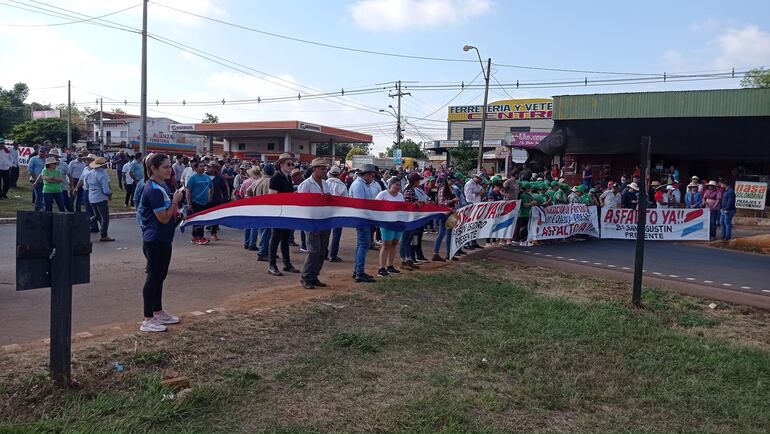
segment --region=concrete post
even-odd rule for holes
[[[291,138],[290,134],[286,133],[284,137],[284,152],[286,153],[288,153],[292,152],[291,149]]]

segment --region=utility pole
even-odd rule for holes
[[[489,84],[491,72],[491,58],[488,58],[488,61],[485,76],[485,85],[484,100],[482,108],[481,129],[480,133],[479,148],[478,163],[477,168],[480,173],[482,169],[483,157],[484,153],[485,131],[487,111]]]
[[[637,308],[641,307],[642,286],[644,255],[644,247],[646,227],[647,195],[648,189],[647,185],[649,178],[649,170],[651,150],[651,136],[643,136],[641,140],[640,153],[640,169],[639,192],[636,241],[634,274],[632,292],[632,304]]]
[[[71,148],[72,144],[72,138],[71,125],[72,121],[71,110],[72,105],[71,100],[71,82],[72,81],[68,80],[68,107],[67,114],[68,118],[67,125],[67,149]]]
[[[103,98],[100,98],[100,117],[99,121],[100,135],[100,149],[103,153],[104,149],[104,137],[103,116]]]
[[[143,0],[143,16],[142,39],[141,68],[141,99],[140,122],[140,143],[139,150],[143,156],[146,155],[147,123],[147,14],[148,0]]]
[[[396,148],[400,148],[401,141],[402,137],[401,116],[401,96],[412,95],[407,92],[405,93],[401,91],[401,82],[400,80],[396,82],[396,94],[389,94],[388,96],[392,98],[397,96],[397,112],[396,116],[397,118],[396,139],[396,143],[395,141]]]

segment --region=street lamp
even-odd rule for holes
[[[482,110],[481,128],[479,144],[479,153],[477,169],[481,172],[484,152],[485,128],[486,124],[488,97],[489,83],[491,72],[491,58],[488,58],[486,70],[485,69],[478,48],[471,45],[463,45],[463,51],[467,52],[471,50],[475,50],[479,60],[485,80],[485,85],[484,100]]]

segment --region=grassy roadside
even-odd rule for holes
[[[59,393],[41,373],[47,359],[0,356],[0,430],[62,431],[377,431],[767,431],[770,427],[770,336],[767,332],[768,314],[737,307],[703,308],[703,301],[650,290],[645,292],[645,311],[633,311],[621,300],[617,284],[508,264],[504,278],[490,276],[486,269],[500,270],[500,264],[480,261],[456,264],[441,271],[388,279],[365,291],[337,296],[328,303],[312,303],[276,311],[229,314],[223,318],[193,323],[165,336],[124,336],[112,342],[75,352],[78,389]],[[171,368],[193,379],[193,393],[186,400],[163,400],[164,390],[159,383],[163,369]],[[121,360],[127,369],[117,374],[111,364]]]
[[[9,200],[0,201],[0,218],[16,217],[16,211],[33,210],[32,197],[32,188],[26,167],[22,166],[20,169],[20,175],[17,184],[17,188],[10,189],[8,193]],[[110,212],[119,212],[132,211],[131,208],[124,207],[125,191],[118,189],[117,176],[116,171],[110,169],[108,172],[110,176],[110,185],[113,190],[113,199],[109,204],[110,208]]]

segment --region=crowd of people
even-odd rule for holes
[[[109,235],[109,203],[114,192],[105,169],[112,168],[119,174],[118,190],[125,190],[125,207],[134,207],[143,236],[143,251],[147,261],[144,295],[144,318],[140,330],[161,331],[180,320],[162,309],[162,289],[170,261],[175,227],[183,217],[233,200],[276,193],[319,193],[364,199],[421,204],[432,202],[455,210],[481,201],[521,200],[519,216],[512,240],[486,240],[489,245],[526,243],[528,222],[532,208],[563,204],[581,204],[612,208],[638,208],[641,191],[637,174],[614,181],[603,176],[595,183],[589,167],[583,171],[582,182],[571,186],[554,167],[535,174],[527,167],[516,167],[505,177],[482,170],[460,171],[450,166],[382,169],[369,163],[354,169],[319,157],[308,163],[300,163],[293,154],[281,154],[275,162],[240,161],[227,154],[223,157],[178,155],[172,159],[164,154],[117,153],[111,160],[85,151],[65,154],[45,142],[29,160],[29,175],[34,187],[35,210],[52,211],[54,203],[60,211],[81,211],[84,206],[91,219],[92,231],[100,233],[99,241],[114,241]],[[455,260],[471,251],[483,248],[477,239],[465,245],[454,255],[450,254],[452,231],[440,218],[416,230],[400,232],[374,226],[356,228],[354,256],[351,260],[352,276],[356,282],[367,283],[407,270],[418,270],[423,263]],[[254,228],[243,230],[243,248],[256,252],[256,261],[267,262],[267,273],[276,276],[296,273],[303,288],[309,289],[328,286],[319,279],[325,262],[344,262],[340,255],[341,228],[328,231],[306,232],[280,228]],[[731,183],[724,179],[705,181],[693,176],[683,196],[679,188],[678,170],[675,176],[651,181],[647,195],[649,207],[672,208],[707,208],[711,210],[711,236],[715,238],[717,225],[721,223],[723,239],[730,239],[736,198]],[[193,226],[191,243],[205,245],[219,240],[219,226]],[[370,250],[379,250],[378,270],[373,275],[366,272],[366,258]],[[298,247],[305,255],[303,264],[297,269],[292,261],[291,247]],[[430,256],[423,251],[424,234],[435,234]]]

